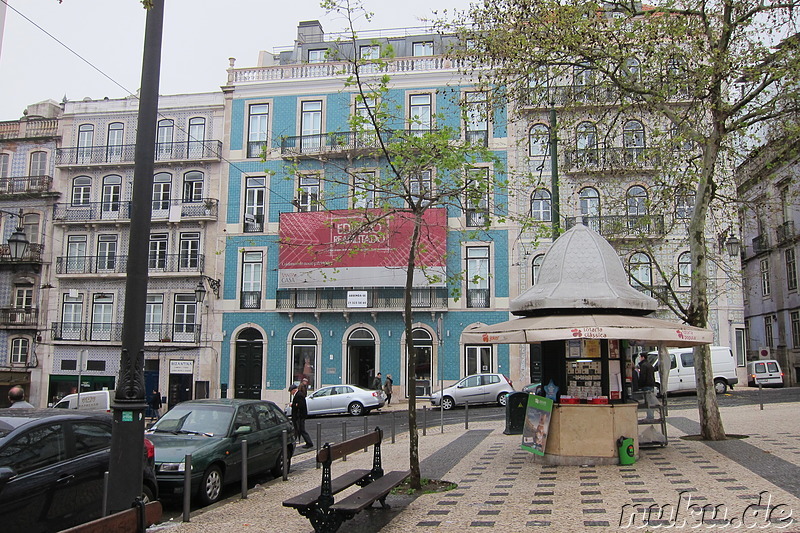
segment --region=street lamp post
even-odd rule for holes
[[[211,289],[219,300],[220,296],[219,292],[221,281],[206,275],[201,275],[201,279],[195,289],[195,299],[197,303],[201,303],[204,301],[207,291],[203,282],[207,281]]]
[[[8,240],[9,251],[12,261],[20,261],[24,256],[30,243],[24,232],[23,225],[23,212],[21,208],[18,213],[7,211],[0,209],[0,213],[6,214],[10,216],[18,217],[18,223],[16,228]]]

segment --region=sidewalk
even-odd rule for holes
[[[800,531],[800,423],[797,403],[771,404],[762,411],[756,406],[722,408],[726,433],[751,435],[748,439],[711,443],[678,439],[681,434],[697,432],[697,409],[671,410],[668,447],[642,450],[636,464],[627,466],[547,466],[536,463],[533,455],[520,449],[521,437],[503,435],[504,421],[470,423],[469,433],[461,426],[446,426],[444,435],[435,427],[419,438],[423,478],[430,471],[459,486],[448,492],[421,495],[415,499],[392,494],[387,501],[393,510],[370,509],[345,522],[340,530],[350,533],[377,531],[403,533],[414,531],[454,532],[477,527],[513,532],[536,527],[556,531],[615,531],[627,527],[634,530],[653,530],[671,525],[675,529],[707,528],[736,529],[755,523],[762,530]],[[289,482],[272,481],[250,492],[248,499],[231,501],[196,512],[189,522],[169,527],[177,533],[263,531],[312,532],[311,524],[292,509],[281,507],[282,500],[320,485],[321,474],[307,453],[293,467]],[[402,435],[393,446],[388,438],[381,447],[385,470],[408,468],[408,436]],[[333,476],[354,468],[370,468],[372,450],[333,464]],[[657,506],[665,511],[661,519],[644,524],[646,507]],[[469,450],[464,448],[464,435],[472,437]],[[773,523],[766,521],[770,512]]]

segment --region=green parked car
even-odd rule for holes
[[[248,441],[248,475],[270,471],[276,477],[282,473],[282,431],[287,430],[288,458],[290,462],[294,449],[294,436],[292,423],[274,403],[268,401],[235,399],[183,401],[170,410],[146,432],[148,439],[154,444],[156,475],[162,497],[176,496],[183,493],[186,455],[191,455],[191,486],[193,494],[205,506],[219,500],[223,485],[241,480],[242,458],[242,439]]]

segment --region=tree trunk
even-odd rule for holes
[[[407,363],[406,377],[408,390],[409,453],[410,476],[409,481],[411,488],[417,490],[421,488],[421,476],[419,462],[419,440],[416,417],[416,354],[413,339],[412,294],[417,249],[422,221],[422,212],[414,211],[414,225],[408,261],[406,281],[404,291],[404,322],[406,343]]]

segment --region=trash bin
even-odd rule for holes
[[[506,406],[506,427],[503,434],[512,435],[517,435],[522,434],[525,422],[529,394],[524,392],[515,392],[508,395]]]
[[[634,439],[622,436],[617,441],[619,457],[619,465],[627,465],[634,464],[636,460],[635,456]]]

